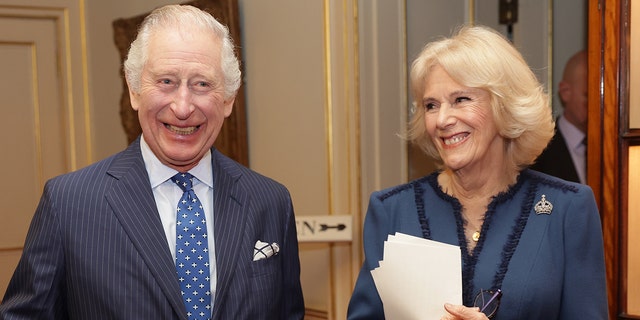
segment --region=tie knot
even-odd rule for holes
[[[189,173],[178,173],[172,177],[172,181],[178,185],[183,191],[184,192],[188,191],[192,189],[192,180],[193,176]]]

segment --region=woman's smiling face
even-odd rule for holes
[[[504,160],[504,140],[499,134],[493,116],[490,103],[491,99],[489,91],[478,88],[471,88],[458,84],[441,66],[436,65],[429,72],[425,82],[425,88],[421,106],[425,109],[424,119],[427,133],[431,138],[441,157],[445,167],[454,171],[465,169],[481,169],[500,163]]]

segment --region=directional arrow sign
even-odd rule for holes
[[[327,242],[352,241],[352,215],[326,215],[324,216],[296,216],[296,222],[298,241],[301,242]]]

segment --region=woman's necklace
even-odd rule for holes
[[[477,243],[480,238],[480,231],[476,230],[473,234],[472,236],[472,240]]]
[[[473,231],[471,238],[474,242],[478,242],[480,238],[481,234],[481,230],[482,224],[479,226],[477,226],[471,222],[471,220],[467,215],[466,213],[462,213],[466,221],[466,228],[472,231]]]
[[[466,213],[462,212],[463,215],[466,222],[465,229],[466,230],[468,229],[474,231],[471,235],[471,239],[475,244],[479,241],[481,234],[481,228],[484,221],[484,214],[482,220],[479,227],[473,223],[472,222],[472,221]],[[444,192],[455,198],[455,194],[454,190],[453,185],[451,185],[451,189],[444,187]],[[445,180],[441,183],[445,184]]]

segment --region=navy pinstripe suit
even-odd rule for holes
[[[174,264],[160,220],[137,140],[123,152],[78,171],[54,178],[47,182],[27,236],[23,254],[0,307],[0,319],[187,319],[184,305],[182,301]],[[212,160],[214,176],[214,220],[217,267],[217,288],[212,319],[303,319],[304,307],[299,277],[300,269],[294,215],[290,195],[283,185],[249,170],[212,148]],[[254,245],[257,240],[280,244],[280,254],[256,262],[252,262]]]

